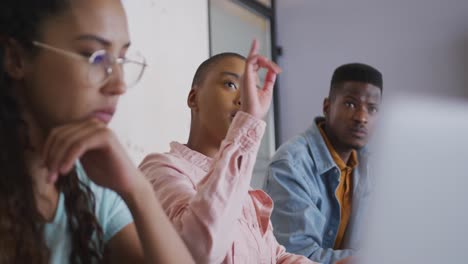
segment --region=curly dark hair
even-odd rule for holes
[[[33,57],[38,51],[32,46],[32,40],[41,40],[41,27],[47,18],[59,14],[69,7],[71,0],[0,0],[0,172],[0,263],[49,263],[50,252],[44,238],[44,228],[45,222],[37,208],[34,194],[32,177],[27,170],[25,151],[31,148],[28,137],[28,128],[21,114],[21,110],[12,90],[12,80],[4,70],[5,48],[5,39],[14,39],[24,47]],[[89,187],[80,181],[75,170],[66,176],[60,178],[57,184],[58,190],[64,194],[66,211],[72,243],[71,255],[69,259],[70,263],[91,263],[100,262],[103,257],[103,233],[95,215],[95,198]]]

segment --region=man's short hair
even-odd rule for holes
[[[206,77],[207,73],[211,70],[214,65],[221,60],[228,57],[236,57],[243,60],[247,59],[243,56],[237,53],[229,52],[225,52],[213,56],[206,60],[202,63],[200,65],[197,69],[192,82],[192,88],[197,85],[199,85],[203,82]]]
[[[382,76],[381,72],[371,66],[361,63],[351,63],[342,65],[336,68],[332,76],[330,90],[330,96],[332,96],[339,85],[345,82],[349,81],[353,81],[366,83],[371,84],[383,90],[383,83]]]

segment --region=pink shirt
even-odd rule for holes
[[[188,247],[197,263],[315,263],[304,257],[287,253],[283,246],[279,245],[273,234],[270,219],[273,203],[271,198],[261,190],[251,190],[250,183],[254,164],[261,139],[265,129],[265,123],[243,112],[238,112],[233,121],[216,157],[212,159],[175,142],[171,143],[171,149],[169,153],[161,154],[152,154],[146,157],[140,167],[152,183],[157,196],[166,212]]]

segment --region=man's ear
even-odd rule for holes
[[[326,97],[323,102],[323,113],[324,117],[327,117],[329,115],[330,103],[330,99],[327,97]]]
[[[195,88],[197,87],[193,87],[190,91],[187,98],[187,104],[190,109],[195,112],[199,111],[198,110],[198,108],[197,95],[198,89]]]
[[[15,80],[19,80],[24,78],[26,70],[26,55],[25,51],[17,41],[13,39],[7,39],[4,43],[3,47],[4,49],[4,66],[5,70],[9,77]]]

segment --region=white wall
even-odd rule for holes
[[[208,17],[207,0],[124,0],[124,5],[128,13],[132,43],[147,59],[149,66],[142,80],[138,85],[127,92],[121,99],[117,114],[110,125],[116,132],[129,152],[134,162],[138,164],[147,153],[168,151],[170,141],[175,140],[185,142],[188,138],[190,119],[190,112],[186,104],[186,98],[191,86],[191,81],[197,66],[209,56]]]
[[[313,117],[321,113],[323,99],[328,93],[330,78],[334,69],[341,64],[358,61],[373,65],[382,71],[384,79],[384,101],[386,96],[407,91],[415,93],[454,96],[468,96],[468,1],[464,0],[319,0],[277,0],[277,30],[278,44],[283,47],[284,55],[278,59],[284,71],[280,77],[280,117],[281,123],[280,138],[282,142],[307,128],[312,123]]]

